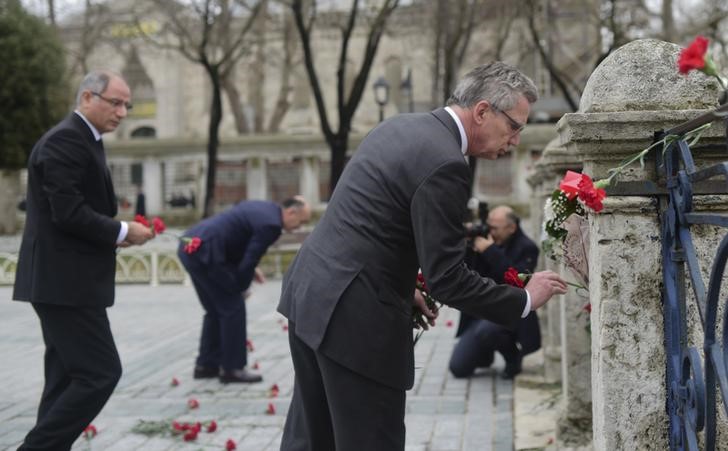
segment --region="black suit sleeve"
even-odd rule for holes
[[[51,221],[60,229],[81,239],[107,245],[114,245],[121,226],[119,222],[94,210],[88,203],[83,187],[89,171],[99,171],[95,176],[103,177],[102,169],[82,138],[72,130],[62,130],[48,138],[38,157],[34,163],[43,175],[42,189],[49,202]]]
[[[280,227],[272,225],[267,225],[256,230],[252,236],[249,242],[242,259],[238,265],[237,270],[237,277],[241,292],[248,289],[253,279],[256,267],[270,245],[271,245],[277,240],[281,233]]]
[[[464,216],[468,191],[469,174],[467,164],[450,162],[437,168],[425,177],[413,196],[410,208],[415,242],[420,265],[432,295],[439,301],[473,315],[502,324],[508,324],[519,318],[526,304],[526,295],[525,290],[505,285],[498,285],[492,279],[482,278],[476,273],[468,269],[464,263],[466,245],[461,220]]]

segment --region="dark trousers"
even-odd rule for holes
[[[402,451],[405,446],[405,391],[388,387],[345,368],[319,352],[313,350],[295,336],[293,323],[289,325],[289,340],[295,372],[294,391],[284,430],[280,450],[285,451],[339,451],[357,450]]]
[[[73,443],[101,410],[111,395],[121,375],[121,364],[111,331],[105,307],[74,307],[35,303],[33,307],[40,319],[44,342],[46,347],[44,359],[45,383],[38,411],[37,423],[27,435],[19,450],[44,450],[61,451],[70,450]]]
[[[195,363],[199,366],[213,368],[221,367],[227,371],[244,368],[247,364],[246,331],[246,310],[244,296],[240,293],[233,293],[220,287],[212,278],[205,276],[210,269],[203,267],[187,267],[189,273],[201,304],[206,312],[203,319],[199,349],[199,353]]]
[[[494,359],[494,352],[499,351],[507,363],[514,363],[518,361],[520,352],[516,344],[516,333],[507,328],[489,321],[477,319],[473,321],[461,335],[453,350],[449,365],[450,372],[456,377],[468,377],[472,375],[476,368],[489,367]]]

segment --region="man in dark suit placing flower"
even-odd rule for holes
[[[499,61],[475,68],[459,82],[446,108],[423,114],[403,114],[383,122],[367,135],[343,172],[322,219],[304,243],[284,278],[278,310],[289,319],[289,340],[295,373],[294,390],[281,444],[281,450],[403,450],[405,446],[405,391],[413,386],[414,376],[412,309],[417,273],[420,266],[431,295],[438,301],[476,316],[507,325],[545,304],[554,294],[566,292],[566,285],[558,275],[550,271],[535,273],[524,289],[498,284],[468,269],[464,263],[466,245],[462,222],[468,197],[470,172],[466,156],[495,159],[517,144],[537,95],[533,82],[516,69]],[[417,305],[431,319],[437,317],[418,296]]]
[[[198,354],[193,374],[194,379],[217,378],[224,383],[253,383],[262,381],[262,376],[247,369],[245,293],[254,279],[261,283],[264,279],[256,267],[270,245],[276,241],[283,230],[291,232],[310,220],[310,205],[299,195],[277,204],[267,201],[244,201],[223,212],[202,221],[188,230],[179,245],[178,256],[189,274],[205,312],[203,322]]]

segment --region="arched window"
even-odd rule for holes
[[[132,131],[130,137],[133,138],[156,138],[156,132],[155,128],[148,126],[143,126],[137,128]]]

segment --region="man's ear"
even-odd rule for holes
[[[491,110],[491,106],[489,102],[485,100],[480,100],[482,101],[477,102],[473,109],[474,119],[478,124],[482,123],[485,119],[486,114]]]

